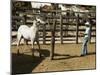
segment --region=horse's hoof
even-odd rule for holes
[[[34,54],[32,52],[32,57],[34,57]]]
[[[20,55],[19,49],[18,48],[17,55]]]
[[[40,59],[42,56],[41,52],[39,55]]]

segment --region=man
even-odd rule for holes
[[[83,43],[81,52],[81,56],[84,56],[88,53],[87,48],[88,41],[90,40],[90,22],[88,21],[85,23],[86,27],[84,35]]]

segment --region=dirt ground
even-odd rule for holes
[[[95,43],[93,43],[88,45],[88,55],[84,56],[80,56],[81,52],[81,50],[82,44],[56,44],[55,48],[54,59],[55,60],[50,60],[50,56],[51,46],[50,44],[44,45],[40,45],[41,47],[41,52],[42,56],[40,59],[39,54],[36,50],[34,53],[34,56],[32,56],[31,46],[30,45],[26,46],[28,45],[21,45],[19,49],[19,53],[18,55],[15,53],[18,53],[17,48],[16,46],[11,46],[11,50],[12,56],[11,55],[12,61],[12,73],[15,74],[20,74],[33,73],[44,72],[61,71],[71,71],[76,70],[91,69],[95,69],[96,67],[96,47]],[[34,46],[35,50],[39,49],[38,48],[37,45]]]

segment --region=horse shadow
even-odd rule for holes
[[[44,59],[45,61],[45,57],[49,57],[50,55],[50,54],[49,50],[43,49],[42,48],[41,52],[43,56],[41,58],[38,56],[27,55],[23,53],[24,54],[19,54],[19,55],[16,53],[12,53],[11,58],[11,64],[12,62],[11,69],[12,71],[10,72],[14,75],[15,74],[23,74],[32,73],[32,69],[33,71]]]

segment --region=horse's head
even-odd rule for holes
[[[37,23],[45,24],[45,20],[44,22],[43,18],[37,16],[36,19]]]

